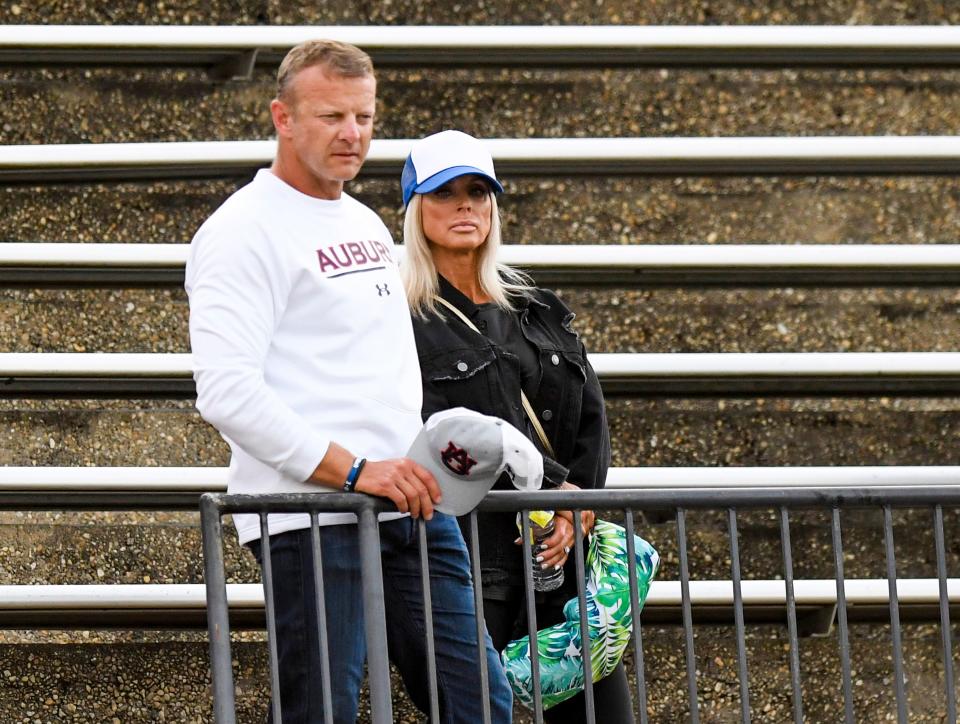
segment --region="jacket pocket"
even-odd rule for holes
[[[496,358],[492,348],[487,347],[478,349],[474,348],[466,348],[443,351],[421,357],[420,362],[422,375],[425,381],[433,383],[452,382],[466,380],[475,377],[483,370],[494,362]]]

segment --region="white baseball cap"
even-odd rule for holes
[[[430,471],[436,479],[442,492],[442,502],[434,508],[449,515],[463,515],[475,508],[503,473],[507,473],[518,490],[534,490],[541,487],[543,475],[543,456],[527,437],[510,424],[496,417],[487,416],[462,407],[436,412],[428,418],[409,449],[407,456]]]
[[[401,177],[403,202],[406,206],[414,193],[428,193],[435,190],[450,180],[463,175],[472,174],[484,177],[496,192],[502,192],[503,188],[496,177],[491,154],[480,140],[460,131],[446,130],[426,137],[416,142],[406,160]]]

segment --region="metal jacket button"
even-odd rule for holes
[[[541,415],[544,420],[548,421],[552,419],[553,414],[551,410],[548,409],[543,411]]]
[[[466,362],[461,361],[457,363],[457,369],[461,372],[465,372],[468,370],[468,366]]]
[[[551,361],[554,366],[559,365],[559,357],[556,353],[551,356]]]

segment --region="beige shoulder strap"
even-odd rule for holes
[[[523,390],[521,388],[521,399],[523,407],[539,439],[550,456],[555,458],[556,456],[552,446],[533,408]],[[435,296],[434,299],[451,311],[458,317],[472,330],[477,333],[483,335],[473,322],[454,305],[440,296]]]

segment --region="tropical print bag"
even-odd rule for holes
[[[586,600],[593,681],[598,681],[611,673],[621,659],[632,633],[633,621],[630,598],[626,532],[622,526],[598,519],[590,536],[586,564]],[[578,598],[574,597],[563,606],[565,621],[537,632],[542,700],[545,710],[581,692],[584,686],[581,653],[581,642]],[[529,635],[508,643],[501,656],[507,677],[518,700],[529,708],[533,708],[533,694]],[[639,599],[641,608],[660,564],[658,552],[646,540],[634,535]]]

